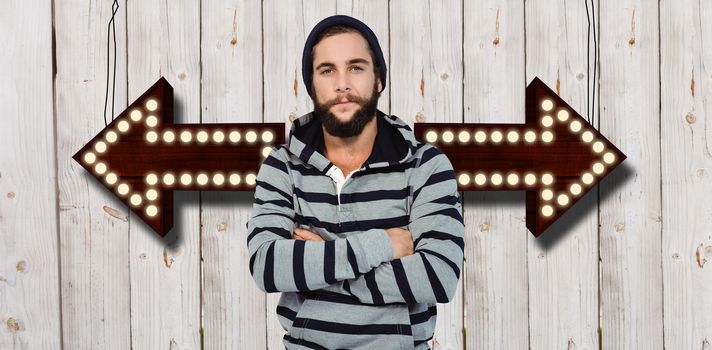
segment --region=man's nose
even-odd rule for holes
[[[340,71],[337,75],[336,84],[336,88],[337,92],[349,92],[351,88],[351,84],[350,79],[346,71]]]

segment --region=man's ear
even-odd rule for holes
[[[378,86],[377,90],[378,92],[382,91],[382,84],[380,78],[380,77],[375,78],[377,79],[377,88]]]

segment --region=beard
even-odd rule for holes
[[[380,94],[377,90],[377,83],[375,83],[372,94],[370,98],[361,98],[349,94],[345,95],[348,100],[359,105],[361,107],[353,112],[353,116],[348,120],[343,122],[336,117],[329,109],[338,103],[342,97],[338,97],[321,104],[315,99],[313,99],[314,107],[314,117],[320,120],[326,131],[330,134],[337,137],[351,137],[360,135],[367,124],[375,117]]]

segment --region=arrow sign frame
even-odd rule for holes
[[[595,186],[627,157],[536,76],[526,88],[525,124],[481,124],[415,123],[414,131],[416,138],[426,141],[442,150],[451,161],[457,177],[459,191],[526,191],[526,227],[538,238],[545,230]]]
[[[273,147],[285,143],[284,123],[173,124],[173,87],[162,77],[74,155],[73,159],[98,179],[139,217],[161,236],[165,236],[173,226],[173,191],[255,191],[257,172]],[[439,148],[450,160],[456,173],[459,191],[526,191],[526,226],[537,238],[627,157],[536,76],[526,89],[525,124],[481,124],[415,123],[414,136]]]
[[[158,81],[74,155],[73,159],[93,175],[157,233],[163,237],[173,228],[173,190],[188,191],[201,190],[210,191],[254,191],[257,172],[274,145],[283,144],[285,140],[283,123],[197,124],[173,124],[173,88],[162,76]]]

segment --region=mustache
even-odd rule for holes
[[[327,101],[322,105],[325,106],[327,110],[328,109],[335,105],[339,104],[345,96],[348,101],[356,103],[362,106],[367,102],[367,99],[358,97],[350,94],[347,94],[347,95],[339,97]]]

